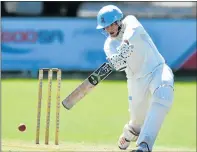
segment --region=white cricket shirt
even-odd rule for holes
[[[154,70],[157,66],[165,62],[164,58],[161,55],[154,44],[152,40],[148,34],[143,27],[135,17],[131,15],[128,15],[122,22],[122,26],[121,31],[120,31],[118,36],[112,39],[109,35],[105,42],[104,46],[104,50],[107,57],[109,57],[114,54],[118,53],[117,49],[124,40],[128,40],[130,44],[134,45],[133,46],[133,50],[132,55],[128,58],[127,59],[127,67],[125,70],[127,78],[131,78],[133,76],[138,77],[136,78],[142,77],[148,74]]]

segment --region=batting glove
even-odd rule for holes
[[[120,56],[122,56],[122,58],[126,59],[130,57],[133,51],[134,45],[130,44],[129,43],[126,39],[123,43],[122,41],[122,44],[118,47],[117,51],[119,52]]]
[[[109,63],[111,66],[112,67],[117,71],[121,71],[125,70],[125,69],[127,65],[126,60],[119,54],[115,54],[113,55],[109,58],[106,59],[110,62]]]

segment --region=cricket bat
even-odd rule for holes
[[[96,86],[110,74],[113,70],[109,63],[104,63],[96,70],[87,78],[72,92],[62,101],[62,105],[67,109],[69,110],[79,101],[87,94]]]

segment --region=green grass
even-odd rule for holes
[[[126,81],[104,81],[97,86],[94,90],[78,103],[72,110],[68,111],[61,106],[60,113],[61,111],[60,120],[60,141],[63,142],[79,143],[81,142],[91,144],[107,144],[116,145],[118,138],[122,131],[123,126],[129,120],[127,93]],[[18,79],[2,79],[2,101],[1,105],[2,111],[2,141],[15,141],[34,142],[35,139],[36,123],[37,101],[38,97],[38,80]],[[167,117],[163,125],[156,142],[156,146],[167,147],[184,147],[192,149],[196,148],[196,86],[195,82],[175,82],[175,97],[173,106]],[[61,96],[61,100],[69,94],[83,80],[62,80]],[[50,141],[54,143],[55,125],[55,106],[56,84],[54,80],[53,86],[51,117]],[[47,88],[47,82],[45,81],[42,109],[41,124],[41,142],[44,142],[45,121],[46,113]],[[26,132],[22,133],[17,130],[17,128],[20,123],[25,123],[27,127]]]

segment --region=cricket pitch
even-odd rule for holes
[[[64,142],[63,144],[61,141],[59,145],[53,145],[55,144],[50,142],[49,145],[45,145],[44,143],[37,145],[32,141],[33,142],[15,141],[2,141],[2,151],[16,152],[29,151],[55,151],[59,152],[62,151],[102,151],[113,152],[122,151],[124,150],[120,150],[116,145],[108,145],[94,144],[78,143],[74,143]],[[182,148],[177,148],[159,147],[155,147],[154,151],[152,152],[186,152],[184,151],[190,152],[194,152],[195,150],[196,149]],[[129,152],[133,150],[134,146],[133,147],[129,147],[129,149],[124,152]]]

